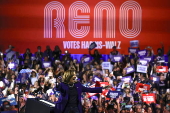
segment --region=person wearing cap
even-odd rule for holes
[[[85,87],[79,82],[75,79],[77,78],[75,72],[76,71],[71,70],[67,70],[62,77],[62,81],[61,83],[56,85],[56,90],[61,92],[62,98],[62,100],[60,102],[56,103],[55,110],[54,108],[55,113],[71,113],[69,112],[76,113],[82,113],[81,95],[82,92],[99,93],[103,92],[102,91],[102,87],[93,88],[89,88]]]
[[[15,51],[13,51],[14,46],[10,45],[9,44],[9,48],[5,51],[6,55],[6,61],[8,61],[14,59],[15,55]]]

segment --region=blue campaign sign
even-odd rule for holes
[[[94,76],[92,80],[94,82],[98,81],[102,81],[102,79],[96,76]]]
[[[148,61],[148,60],[143,59],[139,59],[139,61],[140,65],[147,66],[149,62]]]
[[[125,68],[126,72],[126,74],[129,74],[134,72],[135,71],[134,67],[130,66],[130,67]]]
[[[137,53],[138,52],[138,48],[128,48],[128,52],[131,53]]]
[[[147,66],[137,65],[137,72],[146,73],[147,73]]]
[[[124,82],[131,82],[132,79],[131,76],[124,76],[126,77],[122,77],[121,81]]]
[[[5,101],[9,101],[11,105],[17,105],[16,99],[15,98],[3,97],[5,98],[0,98],[0,105]]]
[[[140,50],[142,51],[138,51],[139,58],[140,57],[145,57],[147,55],[147,51],[145,50]]]
[[[139,47],[139,41],[137,40],[132,40],[134,41],[130,41],[130,47]]]
[[[122,56],[120,55],[114,55],[113,58],[113,62],[122,62]]]
[[[111,98],[120,98],[118,97],[122,94],[121,93],[120,91],[109,91],[106,97]]]

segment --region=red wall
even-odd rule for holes
[[[43,51],[46,45],[50,45],[53,50],[55,45],[59,45],[62,51],[67,50],[74,54],[81,54],[88,53],[87,49],[82,47],[82,41],[98,41],[105,45],[105,41],[119,41],[121,42],[119,51],[122,53],[127,54],[127,48],[130,46],[129,41],[134,40],[139,40],[141,50],[145,47],[150,45],[154,48],[155,52],[158,47],[160,47],[160,42],[163,42],[165,46],[165,51],[167,53],[170,42],[169,36],[170,36],[170,0],[137,0],[135,1],[141,8],[142,13],[141,18],[141,27],[137,27],[141,30],[138,35],[130,38],[123,36],[120,31],[123,29],[119,28],[121,19],[120,16],[124,13],[120,13],[120,9],[121,5],[128,1],[126,0],[109,0],[115,8],[115,23],[115,37],[111,36],[111,38],[106,38],[106,25],[107,19],[114,21],[113,16],[108,15],[106,10],[103,11],[103,16],[102,20],[103,24],[102,33],[102,38],[94,38],[94,34],[95,10],[94,12],[95,6],[103,0],[84,0],[90,10],[89,12],[85,13],[78,11],[77,15],[88,15],[89,23],[85,24],[78,24],[78,29],[81,29],[82,26],[88,26],[90,29],[86,36],[82,38],[76,38],[70,34],[69,29],[72,29],[69,26],[69,18],[72,22],[69,15],[73,16],[74,12],[69,13],[69,9],[74,2],[77,2],[74,0],[58,0],[58,2],[62,4],[65,10],[65,14],[64,17],[65,19],[63,23],[65,31],[65,35],[64,38],[56,38],[56,28],[52,27],[52,38],[45,38],[44,35],[45,8],[47,4],[52,1],[46,0],[0,0],[0,49],[4,51],[8,47],[9,43],[15,46],[15,50],[24,53],[26,48],[30,48],[32,52],[35,52],[38,45],[42,46]],[[137,24],[132,25],[135,19],[140,21],[140,17],[138,12],[137,16],[133,19],[134,13],[129,9],[128,20],[128,29],[131,30]],[[80,48],[64,49],[63,41],[75,41],[80,42]],[[108,54],[112,49],[106,49],[106,46],[102,46],[99,50],[101,54]],[[56,10],[53,10],[52,15],[53,13],[52,20],[52,26],[54,26],[54,19],[59,16]],[[113,33],[114,29],[110,32]],[[96,18],[100,18],[97,15]],[[112,11],[111,14],[114,14]],[[107,18],[105,17],[110,16]],[[123,30],[126,31],[126,29]]]

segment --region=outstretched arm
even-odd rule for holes
[[[93,88],[89,88],[85,87],[82,85],[82,92],[86,92],[95,93],[102,93],[102,87]]]

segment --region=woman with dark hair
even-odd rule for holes
[[[89,54],[93,57],[93,63],[96,62],[99,64],[100,64],[100,58],[102,58],[102,56],[99,52],[98,50],[94,50],[94,54],[91,54],[91,50],[89,50]]]
[[[77,82],[76,77],[75,71],[67,70],[69,71],[65,71],[64,76],[63,74],[62,81],[64,81],[57,85],[56,86],[57,91],[60,91],[62,96],[62,100],[60,102],[56,103],[55,109],[55,113],[71,113],[69,112],[78,113],[82,113],[81,95],[82,92],[101,93],[102,91],[102,87],[93,88],[89,88],[85,87],[79,82]]]
[[[31,52],[29,48],[28,47],[23,55],[25,61],[26,60],[31,60],[32,53]]]
[[[53,52],[52,51],[54,60],[60,60],[61,53],[62,53],[58,45],[56,45]]]

